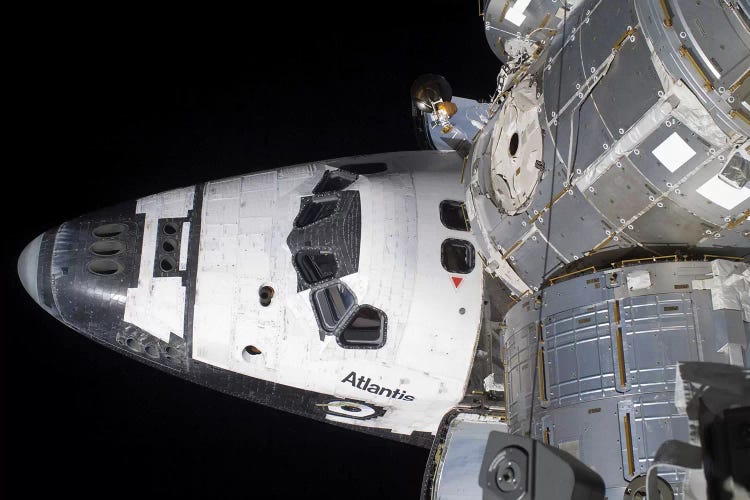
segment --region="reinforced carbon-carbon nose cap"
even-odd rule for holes
[[[43,234],[40,234],[26,246],[19,256],[17,267],[19,278],[25,290],[38,305],[40,302],[37,283],[38,263],[40,250]]]

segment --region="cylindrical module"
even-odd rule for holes
[[[549,278],[591,266],[608,266],[613,260],[678,252],[699,259],[705,254],[744,258],[750,248],[750,233],[745,222],[750,214],[750,39],[747,2],[615,1],[575,1],[575,8],[561,12],[559,2],[489,2],[485,16],[488,39],[500,36],[506,49],[504,83],[487,124],[477,137],[468,161],[472,179],[467,195],[467,212],[478,238],[478,249],[492,274],[503,280],[517,296],[536,292]],[[515,45],[527,47],[513,58]]]
[[[742,364],[750,333],[747,264],[726,260],[708,262],[670,261],[639,263],[581,275],[555,283],[515,305],[506,316],[504,338],[509,431],[532,437],[571,453],[600,474],[606,483],[608,498],[622,498],[627,486],[642,482],[658,448],[665,440],[691,441],[687,415],[674,398],[681,389],[676,369],[679,362],[698,361]],[[660,473],[660,477],[669,482],[677,498],[683,493],[685,473]]]

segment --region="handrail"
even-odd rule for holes
[[[703,70],[694,58],[687,47],[685,45],[681,45],[678,51],[680,55],[684,57],[688,60],[704,81],[705,88],[709,91],[713,91],[713,86],[711,82]]]

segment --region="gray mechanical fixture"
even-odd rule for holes
[[[748,265],[724,260],[709,262],[653,262],[586,274],[552,284],[535,296],[520,301],[508,313],[504,322],[507,412],[509,432],[524,435],[530,431],[532,437],[571,453],[603,477],[609,498],[622,498],[628,485],[646,473],[659,446],[668,439],[691,441],[687,414],[675,403],[675,387],[681,388],[675,371],[678,362],[697,361],[744,364],[750,330],[743,272],[747,273]],[[683,494],[684,473],[660,473],[678,497]]]

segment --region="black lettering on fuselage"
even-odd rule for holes
[[[381,387],[380,391],[377,393],[380,395],[385,395],[383,394],[386,393],[388,394],[385,394],[387,397],[391,397],[392,393],[393,392],[389,389],[384,387]]]
[[[345,378],[340,381],[343,383],[348,383],[352,385],[352,387],[377,395],[393,399],[397,399],[405,401],[413,401],[415,400],[414,396],[410,395],[405,391],[400,388],[393,389],[383,386],[377,384],[371,383],[371,378],[364,376],[360,376],[358,377],[356,372],[352,371]]]
[[[352,386],[356,387],[356,372],[352,372],[341,381],[345,383],[348,382],[352,384]]]

